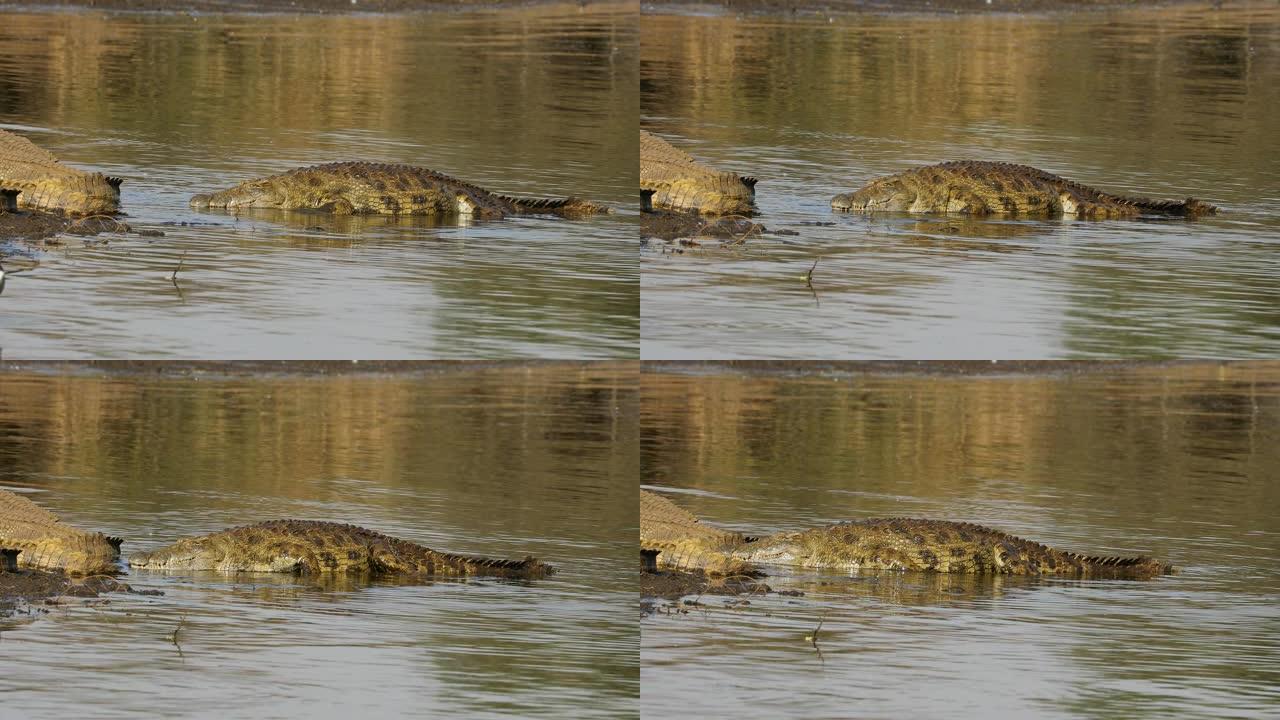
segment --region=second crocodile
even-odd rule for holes
[[[525,199],[496,194],[474,185],[425,168],[406,165],[359,162],[339,162],[296,169],[281,174],[243,182],[227,190],[191,197],[192,208],[233,210],[251,208],[316,211],[337,214],[428,215],[460,215],[492,220],[518,214],[553,214],[571,218],[610,212],[609,208],[586,200],[572,197],[560,199]]]
[[[116,214],[119,209],[121,179],[84,171],[65,165],[50,153],[21,136],[0,129],[0,188],[18,190],[17,205],[28,210],[57,211],[78,215]]]
[[[756,178],[719,171],[704,165],[658,136],[641,129],[640,134],[640,189],[654,191],[652,202],[656,206],[673,210],[692,211],[715,215],[749,214],[754,211],[754,204]]]
[[[785,532],[772,535],[728,553],[746,562],[855,572],[865,570],[906,570],[955,573],[1025,575],[1055,575],[1085,578],[1120,578],[1145,579],[1174,572],[1171,566],[1149,557],[1115,557],[1089,556],[1059,550],[972,523],[902,518],[858,520],[800,532]]]
[[[278,572],[311,575],[328,573],[401,574],[431,576],[492,576],[516,578],[538,578],[555,572],[553,568],[530,557],[520,560],[483,558],[438,552],[417,544],[357,526],[330,522],[298,520],[275,520],[181,540],[162,548],[129,556],[129,565],[136,569],[179,571],[214,570],[224,572]]]
[[[1008,163],[979,161],[958,161],[916,168],[874,180],[855,192],[836,195],[831,202],[833,210],[866,213],[880,211],[919,213],[958,213],[976,215],[1043,216],[1069,216],[1092,219],[1130,218],[1151,214],[1180,216],[1191,218],[1217,213],[1217,207],[1193,198],[1182,200],[1157,200],[1111,195],[1033,167]]]
[[[0,548],[18,549],[17,566],[36,570],[59,571],[77,575],[110,574],[119,571],[116,560],[119,556],[121,540],[98,533],[84,531],[61,522],[57,516],[24,497],[8,491],[0,490]]]
[[[647,552],[657,566],[685,571],[694,570],[716,575],[755,574],[748,563],[733,557],[732,553],[754,539],[735,532],[718,529],[701,523],[695,516],[658,494],[644,490],[640,490],[640,541],[642,553]]]

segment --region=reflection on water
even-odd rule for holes
[[[11,621],[4,629],[5,667],[0,683],[8,713],[110,715],[350,716],[352,711],[379,716],[440,714],[615,717],[634,713],[638,685],[633,568],[636,522],[636,368],[609,364],[434,369],[387,375],[227,377],[201,370],[190,377],[108,373],[8,373],[0,376],[0,485],[25,492],[70,522],[125,537],[125,552],[155,548],[183,536],[283,516],[351,522],[444,550],[498,556],[534,555],[558,567],[558,574],[533,582],[482,579],[406,584],[391,578],[372,583],[259,575],[132,573],[126,579],[137,589],[162,589],[164,597],[109,596],[110,605],[58,610],[37,623]]]
[[[125,177],[121,205],[134,225],[165,230],[165,238],[109,237],[107,245],[73,238],[45,250],[0,245],[7,266],[38,266],[12,281],[0,300],[23,311],[0,313],[0,338],[9,357],[119,356],[242,357],[635,357],[638,301],[634,201],[637,172],[636,8],[634,4],[543,5],[494,13],[432,13],[334,16],[47,13],[7,13],[0,27],[0,126],[20,132],[70,163]],[[400,162],[428,167],[503,193],[539,197],[581,195],[620,209],[620,213],[578,221],[529,216],[491,223],[354,221],[233,217],[189,210],[189,196],[295,167],[337,160]],[[178,289],[169,281],[181,261]]]
[[[675,257],[654,252],[642,255],[644,358],[743,357],[900,357],[1274,356],[1280,289],[1272,239],[1280,232],[1280,139],[1271,120],[1280,110],[1280,9],[1273,3],[1229,3],[1222,7],[1190,6],[1036,15],[683,16],[641,16],[641,123],[717,167],[760,177],[756,198],[766,227],[799,231],[800,237],[750,243],[749,252]],[[877,177],[919,165],[958,159],[1001,160],[1033,165],[1110,192],[1166,198],[1201,197],[1221,206],[1221,215],[1200,221],[994,221],[920,233],[916,217],[832,214],[829,199]],[[815,260],[816,304],[802,277]]]
[[[1016,372],[1005,375],[872,374],[826,369],[647,365],[641,380],[641,474],[643,481],[715,525],[759,533],[852,519],[901,515],[975,521],[1063,549],[1111,555],[1151,554],[1176,565],[1180,573],[1152,581],[1091,581],[866,573],[852,577],[820,572],[776,571],[767,580],[774,589],[801,589],[805,597],[753,597],[749,609],[726,610],[712,597],[709,612],[642,620],[642,711],[772,718],[801,705],[809,716],[846,716],[851,702],[889,716],[1143,717],[1174,714],[1180,717],[1258,716],[1280,702],[1280,621],[1273,601],[1280,588],[1280,482],[1280,363],[1238,365],[1104,366]],[[803,640],[822,621],[818,648]]]

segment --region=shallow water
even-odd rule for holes
[[[708,245],[673,256],[655,244],[642,254],[642,356],[646,358],[986,358],[1274,356],[1279,347],[1280,267],[1275,252],[1280,229],[1280,137],[1273,123],[1280,107],[1280,9],[1273,3],[1227,4],[1219,9],[1197,5],[1039,15],[769,15],[675,14],[663,6],[641,16],[641,123],[715,166],[758,177],[759,223],[800,235],[759,239],[727,252]],[[834,214],[829,199],[877,177],[920,165],[959,159],[999,160],[1036,166],[1113,193],[1173,198],[1194,195],[1220,206],[1220,215],[1199,221],[999,221]],[[816,261],[810,289],[803,278]]]
[[[123,536],[125,552],[155,548],[179,537],[282,516],[352,522],[447,551],[517,557],[531,554],[559,568],[553,577],[529,582],[483,579],[425,584],[308,582],[272,575],[163,574],[134,571],[124,578],[137,589],[161,589],[164,597],[106,595],[109,605],[67,607],[1,621],[4,647],[0,689],[6,717],[73,716],[112,717],[291,717],[412,716],[633,717],[639,691],[634,571],[636,513],[636,374],[634,365],[566,366],[476,370],[463,367],[395,375],[227,377],[204,371],[186,379],[142,374],[0,374],[0,486],[22,492],[71,523]]]
[[[707,609],[642,619],[642,715],[651,716],[779,717],[798,712],[807,717],[1265,717],[1280,704],[1280,519],[1280,364],[1268,363],[1030,372],[988,377],[811,373],[794,368],[769,373],[646,366],[642,376],[641,471],[645,483],[714,524],[759,534],[852,519],[901,515],[973,521],[1063,549],[1107,555],[1149,554],[1175,564],[1180,573],[1150,581],[984,579],[910,573],[833,574],[775,571],[768,584],[807,593],[802,597],[751,597],[749,607],[727,610],[723,598],[702,597]],[[821,623],[817,647],[803,639]]]
[[[71,164],[123,177],[122,208],[134,226],[164,230],[166,237],[102,236],[89,243],[73,236],[45,248],[0,245],[6,268],[28,270],[12,277],[0,300],[0,343],[8,357],[348,358],[353,357],[635,357],[638,338],[635,220],[637,86],[635,4],[543,5],[494,12],[331,16],[101,13],[95,12],[6,13],[0,28],[0,127],[23,134]],[[188,197],[295,167],[339,159],[419,164],[500,192],[534,197],[580,195],[613,206],[620,212],[577,222],[535,215],[483,223],[335,219],[312,215],[235,217],[189,210]]]

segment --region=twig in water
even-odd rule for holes
[[[812,289],[812,279],[814,271],[818,263],[819,258],[815,258],[814,262],[809,271],[807,271],[803,277],[807,285]]]
[[[178,265],[173,272],[171,279],[175,286],[178,284],[176,278],[178,273],[182,268],[183,263],[185,259],[186,251],[184,251],[181,257]]]
[[[174,630],[167,638],[177,649],[180,657],[183,657],[183,653],[179,641],[179,634],[186,622],[186,615],[181,615],[178,623]]]
[[[815,649],[819,646],[817,645],[819,633],[825,619],[825,612],[820,618],[818,625],[812,632],[811,634],[805,636],[805,640],[811,642]]]

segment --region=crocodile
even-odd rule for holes
[[[641,190],[641,238],[656,238],[667,241],[683,238],[716,238],[738,242],[766,232],[767,228],[744,217],[727,216],[723,217],[705,217],[695,212],[659,210],[652,208],[652,197],[656,191],[651,189]]]
[[[121,179],[75,169],[60,162],[50,153],[23,137],[0,129],[0,187],[19,191],[17,206],[31,210],[56,211],[76,215],[111,215],[119,212]]]
[[[658,494],[640,490],[640,541],[642,553],[657,551],[656,566],[685,571],[696,570],[715,575],[756,574],[748,563],[733,558],[731,552],[753,539],[736,532],[722,530],[702,524],[695,516]]]
[[[311,210],[341,215],[362,214],[400,215],[463,215],[486,219],[496,219],[518,214],[552,214],[567,217],[577,217],[612,212],[608,207],[574,197],[559,199],[525,199],[496,194],[477,186],[428,169],[409,165],[360,162],[338,162],[295,169],[284,173],[247,181],[225,190],[192,196],[190,206],[202,210],[260,208],[284,210]]]
[[[19,567],[49,571],[60,571],[74,575],[111,574],[119,571],[116,561],[120,553],[121,539],[97,533],[84,531],[62,523],[57,516],[24,497],[8,491],[0,490],[0,547],[20,550],[16,560]]]
[[[756,178],[716,170],[700,163],[692,157],[654,134],[640,129],[640,188],[655,191],[652,199],[653,205],[673,210],[695,211],[711,215],[750,214],[754,212],[754,188],[757,182]]]
[[[858,572],[862,570],[906,570],[949,573],[1070,576],[1080,578],[1114,578],[1147,579],[1174,572],[1173,567],[1149,557],[1099,557],[1057,550],[980,525],[961,522],[903,518],[885,518],[841,523],[799,532],[781,532],[729,551],[729,556],[751,563]]]
[[[438,552],[411,542],[352,525],[331,522],[285,519],[232,528],[215,533],[183,539],[154,551],[133,554],[129,558],[130,568],[169,571],[273,572],[315,575],[330,573],[358,573],[375,575],[490,576],[517,578],[537,578],[553,573],[555,569],[528,556],[524,560],[493,559]]]
[[[836,211],[867,213],[881,211],[1053,217],[1060,216],[1094,219],[1132,218],[1144,215],[1168,215],[1192,218],[1217,213],[1217,207],[1193,198],[1182,200],[1155,200],[1112,195],[1032,167],[1008,163],[980,161],[956,161],[916,168],[874,180],[854,192],[836,195],[830,205]]]

